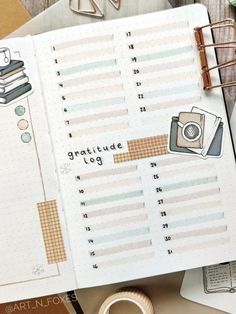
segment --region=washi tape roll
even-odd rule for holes
[[[109,314],[110,310],[112,306],[113,305],[118,302],[125,301],[130,302],[136,305],[143,314],[154,314],[154,309],[151,301],[144,293],[139,290],[135,288],[127,288],[121,290],[114,294],[110,296],[105,300],[100,309],[98,314]]]
[[[2,48],[0,48],[0,67],[5,67],[9,65],[11,60],[11,56],[10,51],[8,48],[4,47]]]
[[[229,0],[229,3],[234,6],[236,6],[236,0]]]

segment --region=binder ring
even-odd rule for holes
[[[217,29],[231,27],[235,30],[235,23],[233,19],[229,18],[224,20],[212,23],[199,27],[194,28],[195,38],[199,52],[201,67],[202,71],[203,87],[204,90],[208,90],[219,87],[223,88],[227,87],[236,86],[236,81],[227,82],[222,84],[214,85],[212,84],[211,75],[211,71],[215,69],[220,69],[235,65],[236,63],[236,59],[230,60],[213,67],[209,68],[208,63],[206,50],[210,47],[214,47],[216,49],[225,49],[236,48],[236,41],[229,41],[221,43],[205,44],[203,29],[208,28],[208,27],[212,30]]]

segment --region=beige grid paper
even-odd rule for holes
[[[127,153],[117,154],[113,156],[115,164],[116,163],[120,163],[128,161],[146,158],[162,155],[164,155],[168,154],[168,136],[169,135],[165,134],[163,135],[134,140],[128,142],[128,146],[129,152]]]
[[[63,238],[60,223],[59,217],[58,213],[56,200],[52,200],[44,202],[37,204],[41,225],[44,241],[48,264],[52,264],[62,262],[67,260],[66,255]]]

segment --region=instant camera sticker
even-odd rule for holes
[[[191,112],[182,112],[177,116],[172,117],[169,140],[169,152],[171,153],[196,155],[202,158],[215,157],[220,157],[222,153],[223,131],[223,123],[221,118],[211,113],[196,107],[193,107]]]

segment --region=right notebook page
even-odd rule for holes
[[[228,262],[225,263],[212,265],[207,267],[199,268],[187,271],[185,274],[183,282],[181,289],[181,295],[185,298],[190,300],[196,302],[225,311],[231,313],[235,313],[236,303],[235,292],[236,294],[236,261]],[[235,105],[230,121],[230,122],[234,144],[236,143],[236,110]]]
[[[236,259],[235,197],[236,177],[234,153],[221,89],[205,92],[202,86],[199,56],[194,36],[194,27],[209,24],[208,15],[205,7],[197,5],[148,15],[51,32],[34,38],[46,109],[54,148],[75,268],[80,287],[88,287],[161,274]],[[208,49],[209,66],[216,66],[215,49]],[[212,35],[207,29],[204,33],[206,43],[212,43]],[[212,77],[213,83],[219,83],[219,73],[213,70]]]

